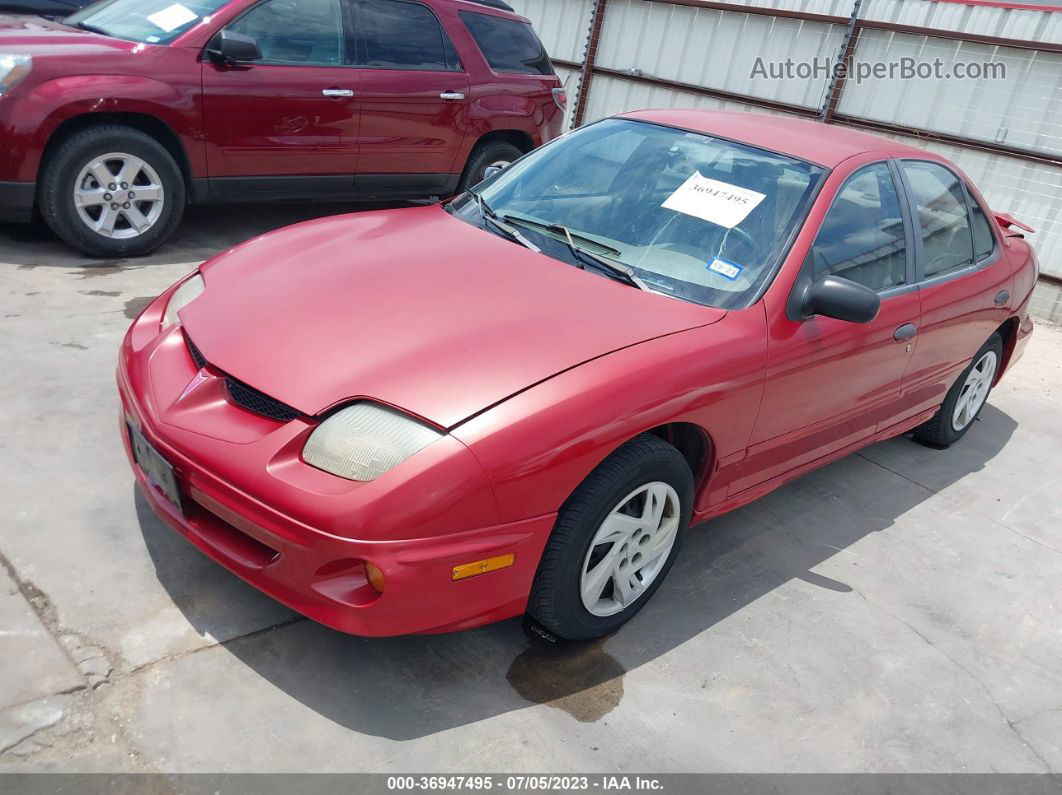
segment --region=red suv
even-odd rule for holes
[[[35,206],[59,236],[84,252],[108,258],[144,254],[161,245],[177,228],[187,203],[289,199],[403,199],[450,195],[478,182],[490,166],[502,166],[560,134],[565,100],[563,89],[531,24],[498,0],[104,0],[58,23],[30,17],[0,17],[0,220],[29,220]]]

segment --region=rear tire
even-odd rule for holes
[[[90,255],[106,258],[118,258],[148,254],[172,236],[182,219],[186,201],[186,189],[180,169],[169,151],[154,138],[138,130],[121,125],[109,124],[90,127],[75,133],[58,145],[43,168],[39,204],[43,217],[56,234],[70,245]]]
[[[1003,345],[999,332],[993,334],[975,355],[970,364],[960,375],[948,393],[942,405],[932,419],[915,429],[914,436],[917,440],[935,447],[945,448],[960,440],[972,426],[986,403],[996,376],[1002,363]]]
[[[485,176],[486,169],[491,166],[500,166],[504,168],[523,155],[522,151],[513,144],[502,141],[490,141],[476,145],[470,155],[458,186],[457,193],[463,193],[483,180]]]
[[[673,445],[647,433],[624,444],[597,467],[562,506],[534,582],[527,612],[551,633],[569,640],[583,640],[608,634],[627,622],[646,604],[666,577],[677,555],[691,516],[694,490],[693,476],[685,459]]]

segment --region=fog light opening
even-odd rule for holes
[[[377,593],[382,594],[385,589],[385,578],[381,568],[370,562],[365,562],[365,568],[366,576],[368,581],[371,586]]]

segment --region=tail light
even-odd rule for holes
[[[553,99],[558,108],[564,111],[567,105],[567,93],[565,87],[552,88],[552,93]]]

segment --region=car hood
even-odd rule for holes
[[[448,214],[440,205],[348,215],[308,222],[251,240],[203,265],[205,292],[179,313],[186,332],[211,365],[310,416],[354,399],[368,398],[398,407],[446,429],[526,388],[587,361],[640,342],[719,321],[727,312],[647,293],[521,247]]]
[[[75,55],[82,57],[88,55],[131,51],[138,46],[136,42],[105,36],[63,25],[40,17],[28,15],[0,15],[0,51],[36,56]]]

